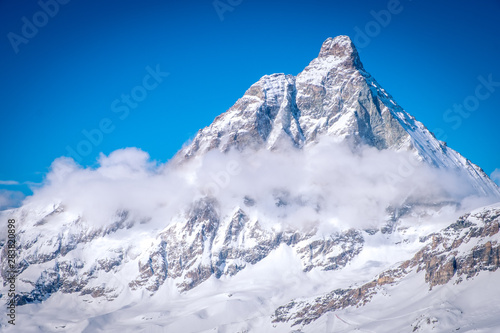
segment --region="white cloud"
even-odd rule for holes
[[[22,192],[18,191],[12,191],[1,189],[0,190],[0,210],[2,210],[19,206],[24,198],[24,194]]]
[[[127,210],[138,219],[151,218],[151,224],[160,228],[164,227],[190,206],[192,202],[208,194],[214,195],[219,201],[221,215],[228,214],[237,206],[243,207],[247,212],[264,224],[289,224],[302,227],[314,223],[321,223],[343,228],[352,227],[367,227],[383,223],[387,217],[387,208],[417,201],[432,204],[440,201],[471,202],[470,197],[474,195],[474,189],[461,179],[460,175],[441,171],[421,164],[409,153],[378,150],[370,147],[358,148],[354,151],[346,144],[339,144],[325,137],[320,143],[305,150],[285,149],[271,152],[266,150],[255,152],[230,152],[225,154],[215,151],[179,164],[174,163],[160,164],[151,161],[147,153],[135,148],[117,150],[108,156],[101,154],[98,168],[83,168],[68,158],[60,158],[54,161],[44,183],[27,202],[38,205],[52,206],[56,203],[61,203],[68,209],[82,215],[87,222],[101,224],[110,223],[112,215],[121,210]],[[257,204],[247,208],[242,201],[245,196],[251,197]]]
[[[0,185],[19,185],[19,182],[12,180],[0,180]]]
[[[500,186],[500,169],[498,168],[497,168],[491,173],[490,177],[496,184]]]

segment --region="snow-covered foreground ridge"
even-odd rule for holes
[[[18,277],[16,281],[17,320],[15,329],[8,324],[5,316],[0,319],[3,331],[48,332],[352,332],[499,331],[498,281],[500,204],[485,205],[500,201],[500,191],[481,169],[438,140],[422,124],[395,103],[394,99],[366,72],[351,41],[344,35],[325,41],[318,56],[296,77],[279,73],[261,78],[226,112],[220,115],[166,165],[156,165],[145,152],[130,148],[100,158],[98,167],[84,169],[65,157],[55,161],[44,185],[21,208],[0,212],[2,220],[16,219]],[[2,302],[7,302],[7,255],[6,230],[1,230]]]

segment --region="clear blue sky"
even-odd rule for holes
[[[500,1],[483,1],[473,4],[469,1],[440,2],[419,0],[383,1],[301,1],[219,0],[215,9],[213,0],[192,1],[140,0],[61,0],[56,13],[52,0],[41,0],[52,15],[44,14],[38,1],[2,0],[0,4],[0,91],[1,109],[0,132],[0,190],[30,193],[28,184],[41,182],[53,159],[68,154],[68,146],[76,151],[85,137],[82,131],[102,128],[107,131],[91,145],[81,163],[93,166],[100,151],[106,154],[119,148],[138,147],[148,152],[154,160],[165,162],[201,128],[210,124],[215,117],[229,108],[262,75],[275,73],[298,74],[318,53],[322,42],[328,37],[345,34],[354,39],[366,69],[395,97],[396,101],[433,131],[440,128],[438,136],[490,174],[500,165]],[[132,92],[141,102],[128,104],[120,98]],[[155,78],[146,76],[158,66],[163,75]],[[499,82],[486,88],[477,77]],[[465,104],[460,114],[452,106]],[[35,22],[37,31],[30,30]],[[19,182],[10,186],[7,181]]]

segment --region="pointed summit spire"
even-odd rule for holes
[[[357,51],[354,45],[349,37],[345,35],[341,35],[334,38],[328,38],[322,45],[318,58],[334,57],[340,59],[344,58],[353,67],[361,69],[362,65]]]

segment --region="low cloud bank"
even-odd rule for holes
[[[118,211],[126,210],[138,219],[148,219],[154,227],[164,227],[181,216],[193,202],[206,196],[216,197],[221,215],[230,215],[237,205],[243,207],[251,216],[269,224],[286,224],[299,227],[322,223],[342,228],[351,227],[372,227],[381,224],[388,217],[387,208],[414,203],[436,204],[442,202],[453,202],[463,209],[473,208],[489,202],[488,198],[478,198],[475,191],[462,175],[446,170],[436,169],[423,164],[411,153],[383,151],[368,147],[359,147],[354,150],[345,143],[336,143],[327,137],[317,144],[303,149],[289,149],[221,153],[216,150],[188,161],[160,164],[152,161],[147,153],[135,148],[129,148],[116,151],[107,156],[101,154],[96,168],[83,168],[68,158],[60,158],[54,161],[44,183],[25,203],[40,206],[61,203],[66,209],[82,216],[88,224],[107,225]]]

